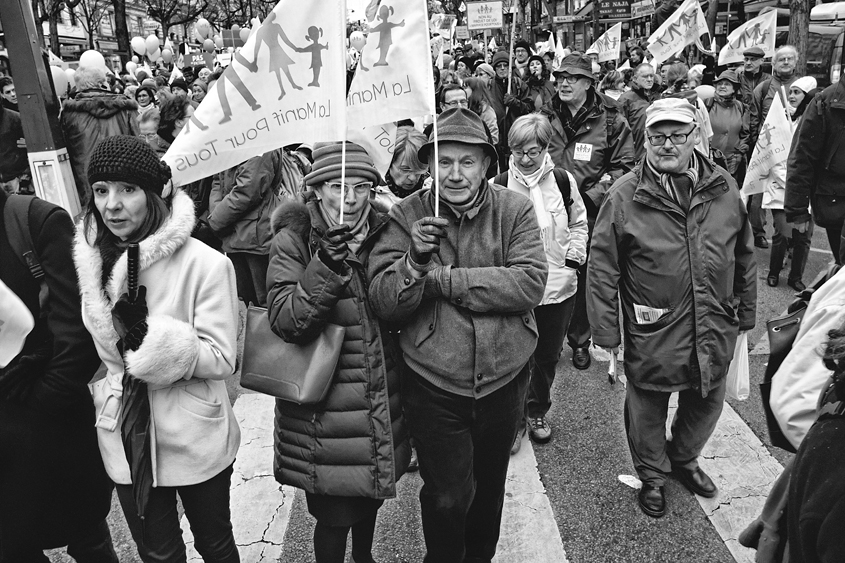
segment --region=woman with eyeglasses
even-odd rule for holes
[[[530,198],[533,202],[548,262],[549,272],[544,297],[540,305],[534,309],[539,337],[531,362],[531,378],[526,407],[526,415],[532,439],[539,444],[551,440],[552,431],[545,417],[551,406],[551,388],[566,333],[574,310],[577,285],[577,270],[586,260],[588,229],[586,209],[572,174],[562,169],[556,169],[547,149],[553,135],[552,125],[542,114],[533,113],[516,119],[507,137],[511,152],[508,171],[496,177],[493,181]],[[524,421],[511,449],[512,455],[519,451],[526,428]]]
[[[340,563],[344,561],[347,537],[352,529],[352,557],[356,563],[373,563],[371,551],[377,512],[385,499],[396,497],[396,483],[409,465],[410,449],[400,403],[396,349],[373,313],[368,300],[366,274],[370,251],[390,218],[375,209],[370,200],[371,191],[381,178],[366,150],[351,142],[346,145],[345,177],[342,177],[342,146],[339,142],[315,145],[312,171],[304,178],[307,189],[297,201],[286,202],[275,211],[272,222],[273,237],[267,278],[269,319],[274,332],[286,341],[303,344],[311,342],[329,322],[346,327],[342,350],[327,398],[317,405],[298,405],[277,400],[274,439],[274,472],[277,482],[304,489],[309,512],[315,517],[314,548],[316,563]]]

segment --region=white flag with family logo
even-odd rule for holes
[[[718,64],[722,65],[744,61],[743,51],[754,46],[761,48],[764,52],[766,57],[773,57],[775,50],[775,38],[777,26],[777,10],[772,10],[750,20],[730,33],[727,38],[727,43],[720,52]]]
[[[678,53],[687,45],[695,43],[702,52],[709,53],[709,48],[704,46],[701,41],[701,36],[709,33],[704,15],[698,0],[685,0],[676,10],[648,39],[648,49],[654,56],[652,64],[657,65]],[[711,41],[707,39],[706,45],[710,45]]]
[[[792,141],[792,125],[787,116],[779,95],[775,95],[765,121],[761,127],[758,139],[748,166],[742,190],[742,195],[747,196],[765,192],[767,188],[776,185],[785,188],[786,165]]]
[[[595,42],[594,42],[586,52],[586,54],[594,53],[598,55],[598,62],[615,61],[619,59],[621,42],[622,22],[616,24],[609,29]]]
[[[361,58],[347,97],[347,120],[349,129],[362,129],[366,127],[434,113],[434,91],[431,54],[429,46],[427,9],[425,0],[382,0],[369,23],[369,32],[366,43],[361,52]]]
[[[235,166],[253,157],[289,144],[339,140],[344,138],[343,122],[346,54],[343,39],[346,33],[345,0],[321,0],[304,9],[299,0],[281,0],[260,26],[255,26],[244,47],[234,55],[230,64],[188,121],[163,158],[171,167],[176,185],[182,185]]]

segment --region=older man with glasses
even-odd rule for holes
[[[591,58],[575,54],[566,57],[555,74],[557,95],[540,110],[550,121],[554,130],[549,147],[549,153],[555,166],[569,171],[573,176],[586,207],[590,233],[605,195],[612,183],[634,167],[635,161],[631,130],[618,105],[599,94],[594,87]],[[589,350],[591,335],[586,309],[585,294],[586,265],[579,268],[575,308],[568,332],[568,344],[573,350],[572,360],[575,367],[582,370],[589,368],[591,361]]]
[[[656,101],[646,111],[646,156],[638,167],[616,182],[596,220],[588,267],[588,309],[595,343],[616,357],[621,342],[619,308],[621,298],[625,374],[628,380],[624,417],[629,447],[636,472],[643,484],[637,498],[642,511],[655,519],[665,514],[664,482],[670,472],[693,493],[709,498],[717,495],[717,487],[698,465],[698,457],[713,431],[724,405],[726,376],[739,333],[754,328],[756,309],[756,267],[752,236],[746,210],[733,177],[694,148],[700,134],[695,108],[684,99],[669,98]],[[679,405],[672,424],[672,441],[666,441],[666,421],[671,393],[679,391]]]

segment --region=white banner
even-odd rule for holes
[[[656,66],[679,52],[687,45],[694,43],[705,53],[709,50],[701,44],[700,37],[709,33],[703,12],[698,0],[685,0],[676,10],[648,39],[648,49],[654,56],[652,63]]]
[[[748,196],[766,191],[766,187],[773,183],[777,183],[781,186],[785,186],[786,163],[788,158],[792,140],[792,124],[786,114],[780,95],[775,95],[765,120],[760,130],[759,136],[750,160],[742,189],[743,196]]]
[[[720,52],[718,64],[723,65],[743,61],[743,51],[754,46],[760,47],[764,52],[766,57],[773,57],[775,50],[775,39],[777,24],[777,10],[772,10],[764,14],[750,20],[730,33],[727,38],[727,43]]]
[[[376,167],[382,176],[385,176],[392,161],[395,146],[395,142],[397,127],[393,121],[382,125],[375,125],[364,129],[350,130],[348,134],[348,140],[357,144],[365,149],[373,160]]]
[[[499,29],[503,27],[503,1],[495,1],[471,2],[467,5],[467,10],[466,14],[468,25],[468,30]]]
[[[376,20],[370,23],[370,32],[366,43],[361,52],[361,58],[347,97],[347,120],[349,130],[359,129],[392,121],[435,113],[434,88],[428,37],[426,0],[393,0],[381,3]]]
[[[246,44],[237,54],[166,153],[163,159],[171,166],[176,184],[182,185],[224,170],[271,150],[296,142],[309,143],[340,140],[344,135],[343,123],[346,51],[342,38],[346,33],[345,0],[323,0],[304,10],[298,0],[281,0],[260,26],[255,26]]]
[[[595,42],[587,49],[586,54],[595,53],[598,55],[598,62],[617,61],[620,55],[622,24],[621,22],[614,25],[609,29]]]

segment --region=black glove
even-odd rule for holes
[[[347,224],[342,224],[329,228],[320,241],[319,256],[320,260],[335,273],[340,273],[344,261],[348,256],[349,252],[348,243],[354,236],[350,233],[351,226]]]
[[[148,308],[146,302],[146,287],[142,285],[138,289],[138,296],[134,303],[130,302],[128,294],[124,293],[119,299],[112,310],[112,317],[114,328],[120,337],[125,350],[134,351],[140,347],[147,333],[147,324]]]
[[[4,369],[0,369],[0,397],[21,404],[26,403],[36,382],[43,377],[44,372],[52,357],[53,351],[51,342],[46,342],[28,354],[20,356]]]
[[[519,105],[519,101],[514,95],[509,93],[505,93],[503,98],[503,102],[505,106],[512,108]]]
[[[421,265],[425,265],[430,262],[432,254],[439,253],[440,243],[440,239],[446,237],[446,227],[448,224],[448,220],[441,217],[424,217],[415,222],[412,227],[411,232],[410,258],[415,263]]]

